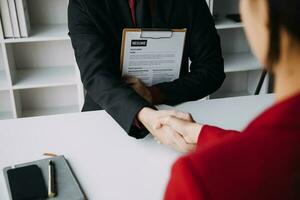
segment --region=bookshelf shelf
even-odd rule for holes
[[[11,104],[10,93],[7,89],[6,91],[0,91],[0,119],[8,119],[13,118],[12,106]]]
[[[211,95],[211,98],[209,99],[214,99],[227,98],[241,96],[250,96],[254,94],[250,94],[249,91],[245,90],[243,91],[224,91]]]
[[[210,96],[210,99],[223,98],[239,96],[245,96],[254,95],[256,87],[256,83],[257,84],[260,77],[260,75],[262,71],[261,69],[257,70],[253,70],[238,72],[233,72],[227,73],[227,77],[224,83],[220,89],[216,92]],[[267,93],[268,87],[268,85],[267,80],[263,85],[262,89],[262,93]]]
[[[225,18],[221,19],[219,19],[215,21],[216,27],[216,28],[220,30],[221,29],[230,29],[239,28],[243,28],[243,24],[241,23],[236,22],[232,20]]]
[[[78,105],[75,105],[71,106],[64,106],[58,107],[44,108],[28,110],[23,110],[22,113],[22,117],[26,118],[27,117],[45,116],[48,115],[54,115],[68,113],[72,113],[79,112],[79,107]]]
[[[17,117],[28,117],[48,115],[59,114],[66,113],[79,112],[80,110],[77,91],[77,85],[70,85],[68,86],[47,87],[43,88],[34,88],[14,90],[13,92],[16,103]]]
[[[13,113],[11,112],[0,112],[0,120],[11,119],[13,118]]]
[[[225,72],[239,72],[246,71],[257,70],[261,68],[260,66],[262,66],[260,64],[254,56],[249,52],[240,52],[242,53],[238,53],[224,54],[225,68]]]
[[[13,43],[32,42],[41,42],[46,41],[46,42],[50,41],[69,40],[71,40],[70,39],[67,33],[68,33],[68,28],[66,24],[51,24],[49,25],[43,25],[35,26],[32,30],[30,37],[26,38],[9,39],[5,39],[4,42],[7,43]]]
[[[37,68],[33,68],[23,69],[17,70],[16,75],[15,83],[13,85],[13,89],[24,89],[33,88],[50,87],[61,86],[72,85],[76,85],[78,80],[77,80],[75,68],[74,66],[68,66],[64,67],[51,67]]]
[[[1,70],[0,73],[0,91],[3,90],[8,90],[9,88],[9,84],[6,76],[5,71]]]
[[[0,91],[5,90],[9,90],[9,79],[8,81],[7,75],[5,69],[4,60],[3,51],[1,47],[1,42],[0,44]]]

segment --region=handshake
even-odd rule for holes
[[[172,111],[160,111],[154,110],[150,108],[143,108],[137,115],[138,120],[143,124],[159,143],[166,145],[181,152],[188,152],[193,151],[196,147],[197,140],[199,135],[202,128],[202,125],[195,123],[195,122],[190,114],[180,112]],[[139,79],[134,77],[126,76],[124,78],[125,82],[133,88],[138,94],[152,104],[152,98],[149,89]]]
[[[195,123],[191,115],[187,113],[172,111],[160,111],[154,110],[150,108],[143,108],[138,114],[138,119],[148,130],[154,137],[157,142],[168,146],[178,151],[186,153],[195,150],[197,141],[201,130],[203,126],[199,124]]]

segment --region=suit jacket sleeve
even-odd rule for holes
[[[110,26],[104,6],[102,7],[103,11],[99,10],[99,15],[96,19],[101,21],[102,27],[96,27],[92,17],[91,18],[84,0],[70,0],[68,11],[69,29],[69,33],[75,53],[76,59],[80,70],[82,82],[90,97],[111,115],[129,135],[138,138],[144,138],[149,132],[145,129],[139,129],[132,125],[137,113],[144,107],[150,107],[150,104],[136,93],[133,89],[123,82],[121,76],[119,62],[113,55],[114,41],[110,32]]]
[[[186,101],[197,100],[210,94],[217,90],[222,84],[225,78],[224,65],[220,44],[220,39],[215,28],[214,22],[207,5],[204,0],[199,1],[195,1],[195,7],[192,25],[188,31],[190,36],[188,37],[186,42],[188,45],[187,47],[188,55],[191,61],[190,72],[186,75],[170,83],[164,83],[156,85],[167,98],[167,103],[172,105],[184,102]]]

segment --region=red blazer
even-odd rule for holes
[[[204,126],[198,140],[198,149],[193,153],[178,160],[173,167],[170,181],[167,188],[165,196],[165,200],[188,200],[192,199],[203,200],[277,200],[300,199],[300,94],[289,99],[277,104],[265,112],[255,120],[241,133],[234,131],[229,131],[210,126]]]

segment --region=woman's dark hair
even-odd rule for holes
[[[294,42],[290,45],[298,45],[299,47],[300,41],[300,0],[268,0],[269,20],[270,40],[268,56],[269,67],[272,67],[280,58],[281,53],[280,48],[281,41],[280,36],[281,30],[284,29],[290,35]]]

